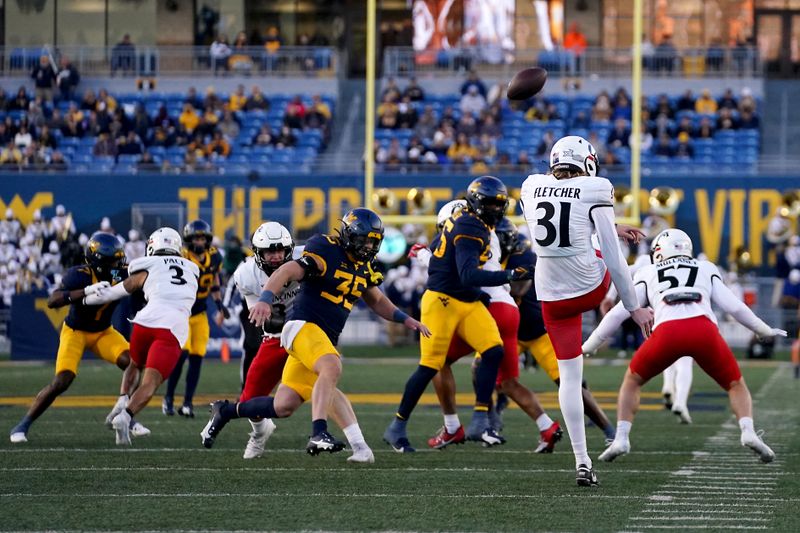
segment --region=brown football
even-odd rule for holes
[[[547,71],[539,67],[533,67],[518,72],[509,83],[507,89],[507,97],[511,100],[524,100],[533,96],[542,90],[547,80]]]

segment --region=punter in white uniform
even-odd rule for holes
[[[189,320],[198,285],[199,269],[193,262],[181,256],[182,238],[173,228],[160,228],[151,235],[147,243],[146,256],[133,260],[129,266],[129,276],[123,283],[109,287],[104,287],[84,299],[84,304],[95,305],[119,299],[138,290],[143,290],[147,304],[134,317],[130,345],[131,357],[139,371],[143,369],[141,384],[125,405],[114,406],[120,411],[111,419],[118,445],[130,445],[129,423],[131,418],[145,407],[159,386],[171,373],[180,356],[181,348],[187,340],[189,332]]]
[[[613,188],[608,179],[597,177],[598,164],[595,150],[589,142],[579,136],[567,136],[554,143],[550,156],[550,173],[530,175],[521,186],[521,205],[530,230],[533,247],[538,259],[534,277],[537,295],[542,302],[543,319],[557,356],[560,376],[559,401],[576,459],[576,481],[579,486],[593,486],[598,484],[587,449],[583,416],[584,410],[582,396],[581,318],[583,312],[596,308],[605,296],[612,279],[620,294],[624,307],[648,337],[652,322],[652,311],[639,307],[627,265],[618,245],[618,236],[631,237],[631,229],[626,227],[614,228]],[[598,236],[602,260],[596,253],[591,241],[593,232]]]
[[[630,450],[629,434],[634,416],[639,406],[639,391],[648,380],[660,373],[679,357],[688,355],[728,393],[732,410],[738,419],[741,432],[741,444],[754,450],[764,462],[772,462],[775,453],[757,436],[753,425],[751,396],[734,356],[719,332],[716,317],[711,306],[712,301],[761,337],[787,336],[785,331],[771,327],[762,321],[726,287],[716,266],[708,261],[692,259],[692,241],[682,230],[668,229],[657,236],[650,247],[653,264],[641,268],[634,277],[638,304],[652,306],[655,311],[654,333],[634,354],[621,386],[618,399],[618,423],[615,441],[599,456],[601,460],[610,461]],[[619,303],[604,318],[583,346],[584,353],[592,353],[616,330],[628,314]]]

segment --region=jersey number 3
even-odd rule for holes
[[[170,281],[171,284],[179,285],[183,285],[188,283],[186,279],[182,276],[184,275],[183,269],[175,265],[172,265],[168,268],[174,273]]]
[[[567,202],[558,202],[560,205],[558,220],[558,229],[552,221],[556,211],[556,206],[550,202],[539,202],[536,206],[536,212],[540,209],[544,209],[544,215],[538,219],[537,226],[543,227],[546,233],[543,238],[537,238],[536,241],[540,246],[549,247],[559,238],[558,248],[571,247],[569,231],[571,204]]]
[[[322,297],[336,304],[342,304],[344,308],[351,310],[355,300],[362,296],[362,292],[359,287],[363,288],[367,287],[366,279],[341,270],[335,270],[333,277],[336,279],[344,280],[336,286],[336,290],[340,294],[334,294],[324,291],[320,293]],[[349,295],[354,297],[352,300],[345,298]]]

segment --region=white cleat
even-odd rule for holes
[[[762,462],[769,463],[775,459],[775,454],[771,448],[765,444],[758,434],[749,431],[742,433],[740,441],[742,446],[748,447],[756,453]]]
[[[371,464],[375,462],[374,454],[369,447],[365,448],[354,451],[353,455],[347,458],[347,462],[354,463],[360,463]]]
[[[126,395],[120,395],[114,406],[107,416],[105,420],[105,424],[109,429],[113,429],[112,424],[114,418],[127,407],[127,404],[130,398]]]
[[[601,453],[598,459],[607,462],[611,462],[618,457],[629,453],[630,449],[630,442],[622,442],[615,440],[608,447],[605,451]]]
[[[26,433],[22,432],[16,432],[10,434],[10,442],[15,444],[22,443],[27,443],[28,441]]]
[[[262,431],[254,431],[250,433],[250,438],[246,446],[243,456],[244,459],[252,459],[259,458],[264,454],[266,443],[277,427],[271,419],[265,419]]]
[[[116,434],[116,445],[124,445],[131,446],[131,432],[130,428],[131,418],[127,411],[122,411],[113,419],[112,424]]]
[[[673,405],[672,410],[671,408],[672,413],[679,417],[681,424],[692,424],[692,419],[689,413],[688,408],[681,406]]]
[[[133,420],[130,426],[130,432],[131,436],[136,437],[143,437],[151,435],[151,430],[144,426],[139,422]]]

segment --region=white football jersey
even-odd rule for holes
[[[646,292],[648,303],[655,311],[655,327],[664,322],[704,315],[717,324],[716,316],[711,307],[713,288],[713,280],[722,281],[718,268],[711,262],[682,256],[672,258],[657,264],[644,265],[634,276],[634,285],[643,284]]]
[[[499,240],[495,232],[491,230],[490,237],[490,256],[483,266],[483,270],[492,271],[499,271],[503,269],[500,263],[501,253]],[[510,285],[506,284],[501,286],[486,287],[482,287],[483,291],[489,294],[492,303],[497,302],[513,305],[516,307],[516,303],[510,294]]]
[[[148,275],[143,288],[147,305],[134,316],[133,323],[152,328],[162,328],[170,330],[182,346],[187,342],[189,331],[188,323],[192,307],[195,301],[198,287],[199,267],[191,261],[179,256],[148,256],[135,259],[130,264],[128,270],[130,275],[142,271],[147,271]]]
[[[606,178],[585,176],[559,180],[550,174],[535,174],[529,176],[522,185],[521,200],[524,216],[529,227],[533,248],[538,258],[535,274],[535,284],[538,297],[544,301],[555,301],[577,297],[590,292],[601,284],[608,266],[615,284],[624,281],[624,287],[617,287],[628,310],[636,309],[636,300],[625,260],[620,252],[613,220],[613,186]],[[598,232],[598,238],[604,259],[599,258],[592,243],[593,232]],[[598,224],[601,216],[605,221]]]
[[[264,271],[259,268],[252,256],[245,259],[247,260],[240,263],[233,275],[234,283],[247,304],[248,308],[252,308],[257,302],[269,277]],[[294,298],[298,294],[300,287],[300,283],[296,281],[292,281],[279,293],[275,297],[274,304],[285,306],[286,315],[292,307]]]

